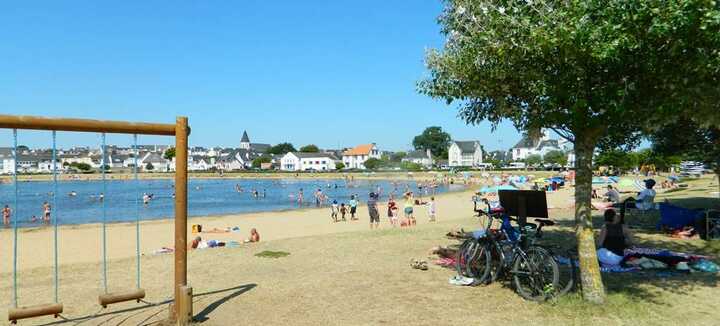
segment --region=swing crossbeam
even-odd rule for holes
[[[11,323],[15,324],[18,320],[52,315],[58,317],[63,311],[63,305],[59,303],[55,303],[53,304],[47,304],[31,306],[25,307],[13,308],[8,311],[8,318]]]
[[[135,290],[124,292],[107,293],[100,295],[98,299],[99,303],[103,308],[107,308],[108,305],[135,300],[139,303],[143,299],[144,299],[146,294],[144,289],[135,289]]]

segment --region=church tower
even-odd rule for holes
[[[250,140],[246,131],[244,131],[241,140],[240,145],[240,149],[250,150]]]

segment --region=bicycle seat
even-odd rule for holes
[[[555,222],[551,220],[547,219],[535,219],[536,222],[544,227],[545,226],[551,226],[555,225]]]

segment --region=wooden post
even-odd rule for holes
[[[187,292],[182,291],[187,285],[187,174],[188,150],[188,121],[187,117],[178,117],[177,120],[175,134],[176,143],[175,184],[175,261],[174,299],[175,317],[178,325],[185,325],[188,321],[188,315],[181,315],[186,309],[180,306],[181,303],[186,301]],[[192,304],[191,298],[190,305]]]
[[[177,299],[175,307],[176,311],[176,325],[181,326],[189,325],[192,321],[193,315],[192,298],[193,300],[193,291],[191,287],[185,286],[180,287],[181,296]]]

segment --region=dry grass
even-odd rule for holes
[[[447,282],[453,271],[435,266],[424,272],[410,269],[410,258],[426,258],[428,247],[454,242],[443,237],[446,230],[456,226],[474,227],[476,221],[468,220],[421,226],[412,230],[390,229],[307,237],[260,243],[249,247],[202,250],[190,253],[189,279],[196,295],[194,308],[198,321],[206,325],[376,325],[380,324],[449,325],[504,324],[547,325],[556,324],[649,325],[683,323],[691,317],[694,325],[714,325],[720,317],[720,301],[715,277],[704,275],[676,276],[662,279],[653,275],[613,275],[605,279],[610,294],[605,306],[588,305],[574,295],[556,302],[540,304],[523,301],[503,284],[472,288],[451,286]],[[94,299],[98,292],[100,270],[97,264],[64,267],[62,296],[68,318],[88,316],[100,311]],[[120,325],[153,324],[165,319],[167,304],[124,311],[139,306],[133,302],[108,309],[109,314],[90,319],[80,319],[83,325]],[[170,297],[172,255],[143,257],[144,269],[156,272],[142,276],[151,301],[160,302]],[[26,302],[40,296],[49,297],[50,269],[28,270],[21,298]],[[112,285],[132,287],[134,266],[132,259],[112,262]],[[265,251],[291,252],[289,256],[273,259],[255,257]],[[571,234],[570,228],[553,228],[547,236],[562,238]],[[0,287],[4,294],[10,291],[9,275],[4,275]],[[3,296],[2,306],[9,306],[9,296]],[[666,247],[673,247],[673,240],[665,240]],[[53,319],[38,319],[31,322],[51,322]]]

